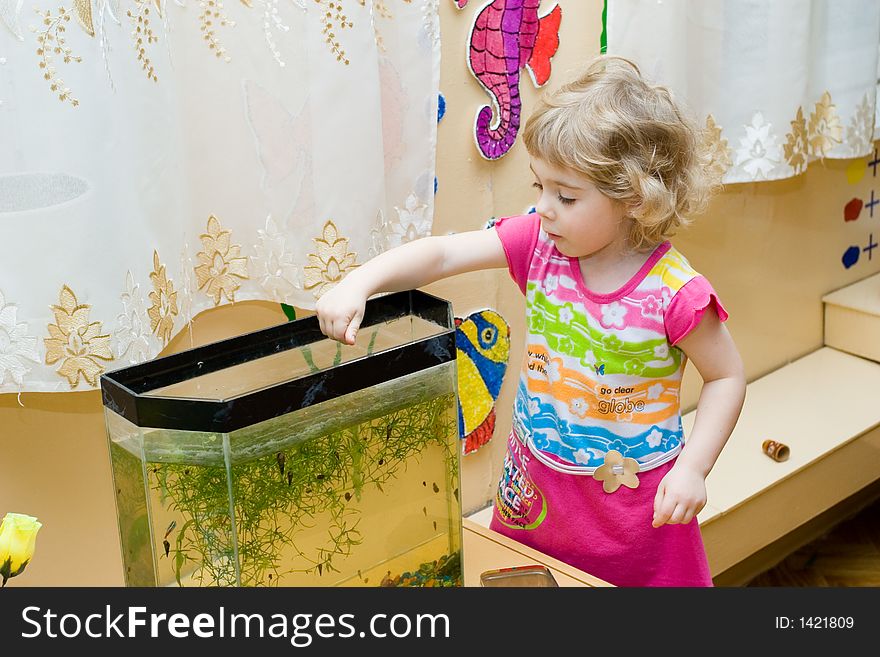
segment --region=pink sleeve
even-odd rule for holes
[[[510,275],[525,295],[526,289],[526,284],[531,261],[537,241],[540,229],[540,219],[537,213],[501,218],[496,221],[494,227],[502,243],[507,258]]]
[[[675,345],[697,327],[707,309],[714,304],[715,310],[721,322],[727,321],[729,315],[722,305],[715,291],[707,279],[702,276],[697,276],[686,283],[673,297],[666,310],[664,319],[667,336],[671,345]]]

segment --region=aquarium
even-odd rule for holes
[[[355,345],[348,346],[326,339],[313,316],[107,373],[101,382],[125,579],[127,586],[456,586],[462,585],[461,520],[454,328],[449,302],[415,290],[370,299]]]

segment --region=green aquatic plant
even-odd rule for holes
[[[290,440],[287,447],[245,461],[211,465],[168,462],[147,464],[150,485],[170,512],[178,514],[163,539],[164,557],[170,559],[179,585],[187,575],[206,585],[273,585],[286,575],[300,573],[321,575],[340,571],[339,560],[347,558],[362,541],[358,503],[367,488],[383,491],[411,464],[419,460],[426,448],[434,444],[442,449],[448,486],[457,498],[458,460],[457,441],[449,441],[449,435],[457,435],[455,396],[449,393],[399,408],[385,414],[302,441]],[[326,529],[322,544],[307,544],[298,540],[304,530],[316,527]],[[295,555],[292,568],[281,567],[291,562],[290,554]],[[410,578],[410,586],[420,580]]]

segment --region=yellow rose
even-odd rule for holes
[[[2,586],[5,586],[8,579],[21,574],[33,556],[37,533],[42,525],[35,517],[14,513],[7,513],[0,525],[0,576],[2,576]]]

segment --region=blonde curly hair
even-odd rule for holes
[[[572,169],[590,180],[602,193],[626,205],[626,216],[633,219],[629,242],[631,248],[641,251],[655,246],[691,221],[692,216],[704,210],[710,197],[719,187],[720,180],[711,163],[704,133],[677,102],[667,88],[646,83],[635,63],[621,57],[602,55],[593,60],[576,79],[541,99],[526,123],[522,137],[529,154],[557,167]]]

